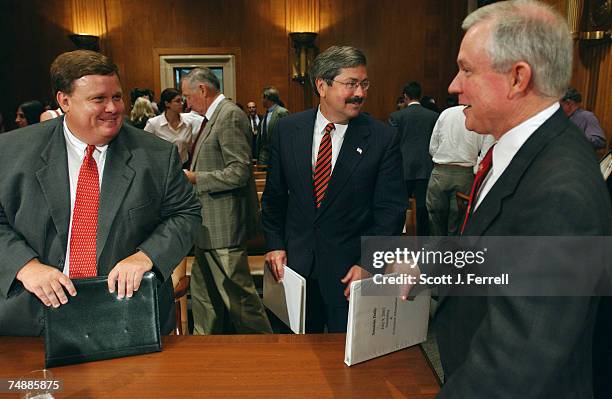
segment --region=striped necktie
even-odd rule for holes
[[[328,123],[325,128],[323,136],[321,140],[318,152],[313,179],[314,185],[315,207],[319,209],[324,198],[326,190],[328,186],[331,175],[332,167],[332,149],[331,132],[336,129],[333,123]]]
[[[472,213],[473,208],[477,202],[479,191],[487,175],[492,167],[492,161],[493,149],[495,145],[492,145],[481,162],[474,180],[470,194],[469,200],[463,224],[461,228],[461,234],[463,234],[468,221]]]
[[[99,196],[99,178],[97,165],[93,155],[95,145],[88,145],[84,159],[80,169],[77,183],[76,198],[72,217],[71,236],[70,241],[69,278],[83,278],[96,276],[97,272],[96,261],[96,239],[98,220]]]

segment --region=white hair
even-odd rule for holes
[[[466,31],[475,25],[482,23],[491,22],[491,34],[487,40],[486,49],[491,60],[493,69],[499,72],[507,72],[515,62],[523,61],[529,64],[532,70],[534,87],[543,96],[559,98],[565,93],[571,79],[573,54],[573,44],[567,23],[561,15],[550,6],[534,0],[511,0],[491,4],[478,9],[466,17],[461,27]]]

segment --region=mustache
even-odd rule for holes
[[[356,97],[352,97],[346,100],[345,101],[346,104],[361,104],[364,102],[364,98],[362,97],[354,96]]]

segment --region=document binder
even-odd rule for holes
[[[288,267],[284,265],[284,276],[282,282],[277,282],[274,277],[267,264],[264,268],[263,291],[263,301],[264,305],[291,329],[295,334],[305,334],[306,294],[306,279]]]
[[[397,296],[367,295],[378,290],[372,278],[351,282],[345,353],[345,363],[349,366],[424,342],[427,338],[427,333],[429,316],[430,296],[429,290],[425,290],[417,295],[414,299],[405,301]]]
[[[68,303],[57,308],[45,307],[45,367],[51,367],[120,357],[139,354],[161,351],[161,342],[157,292],[157,280],[153,272],[146,272],[139,288],[131,298],[117,299],[117,293],[108,293],[107,276],[73,280],[77,293],[75,297],[68,296]]]

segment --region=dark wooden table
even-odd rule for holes
[[[439,390],[438,382],[421,349],[417,346],[349,367],[343,364],[345,337],[342,333],[325,335],[189,336],[172,336],[163,338],[163,352],[69,366],[51,368],[54,378],[63,380],[64,391],[54,394],[56,398],[233,398],[403,398],[418,399],[433,398]],[[0,379],[15,378],[44,367],[44,341],[38,338],[0,337]]]

